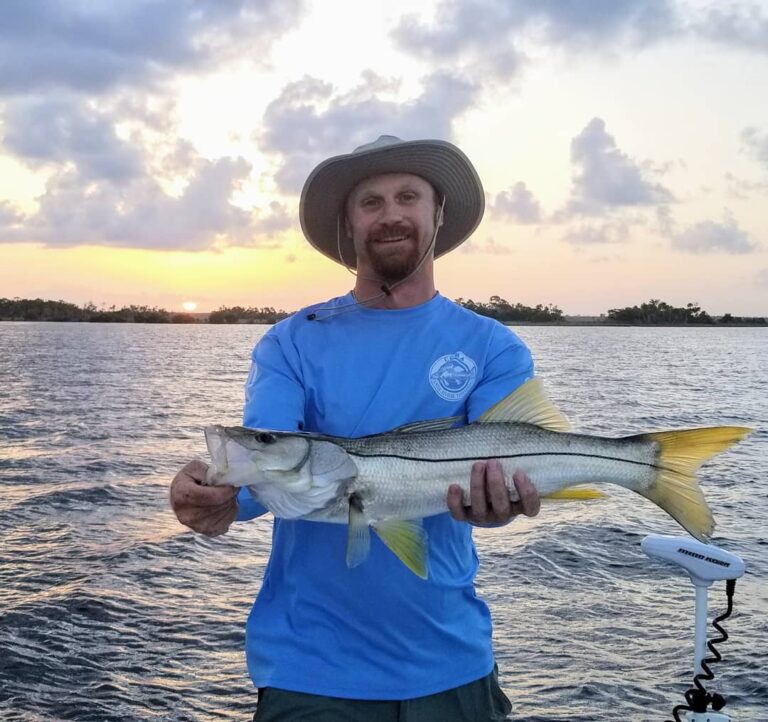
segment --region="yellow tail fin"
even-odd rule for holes
[[[654,483],[647,489],[637,491],[666,511],[692,535],[703,542],[713,533],[715,526],[711,511],[704,497],[696,476],[697,470],[704,462],[746,437],[753,429],[741,427],[712,427],[684,430],[647,433],[642,438],[659,444],[659,455],[657,461],[658,473]]]

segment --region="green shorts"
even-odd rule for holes
[[[269,687],[260,689],[258,706],[252,722],[501,722],[506,719],[513,706],[499,686],[497,669],[487,676],[462,686],[432,695],[400,701],[383,701],[336,698],[288,691]]]

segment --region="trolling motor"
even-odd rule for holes
[[[727,702],[720,694],[707,692],[701,683],[715,678],[708,665],[718,662],[723,658],[714,646],[727,640],[728,636],[719,623],[731,615],[736,579],[744,575],[745,565],[741,558],[720,548],[685,537],[654,535],[648,535],[641,543],[642,550],[651,557],[680,566],[686,571],[695,587],[695,658],[693,686],[685,694],[687,705],[678,705],[672,710],[676,722],[683,722],[679,712],[686,711],[685,722],[732,722],[732,717],[721,711]],[[707,643],[706,638],[708,589],[714,581],[726,580],[727,610],[713,621],[713,626],[719,633],[719,637]],[[709,648],[712,656],[705,659],[705,646]]]

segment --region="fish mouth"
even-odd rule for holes
[[[205,426],[204,433],[206,443],[211,460],[206,476],[206,484],[217,484],[223,475],[225,475],[228,469],[227,455],[225,446],[226,442],[226,437],[221,426],[215,425]]]

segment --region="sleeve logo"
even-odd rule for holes
[[[439,357],[432,365],[429,371],[429,381],[435,392],[443,399],[453,401],[463,399],[472,387],[477,375],[477,366],[473,359],[460,352]]]

